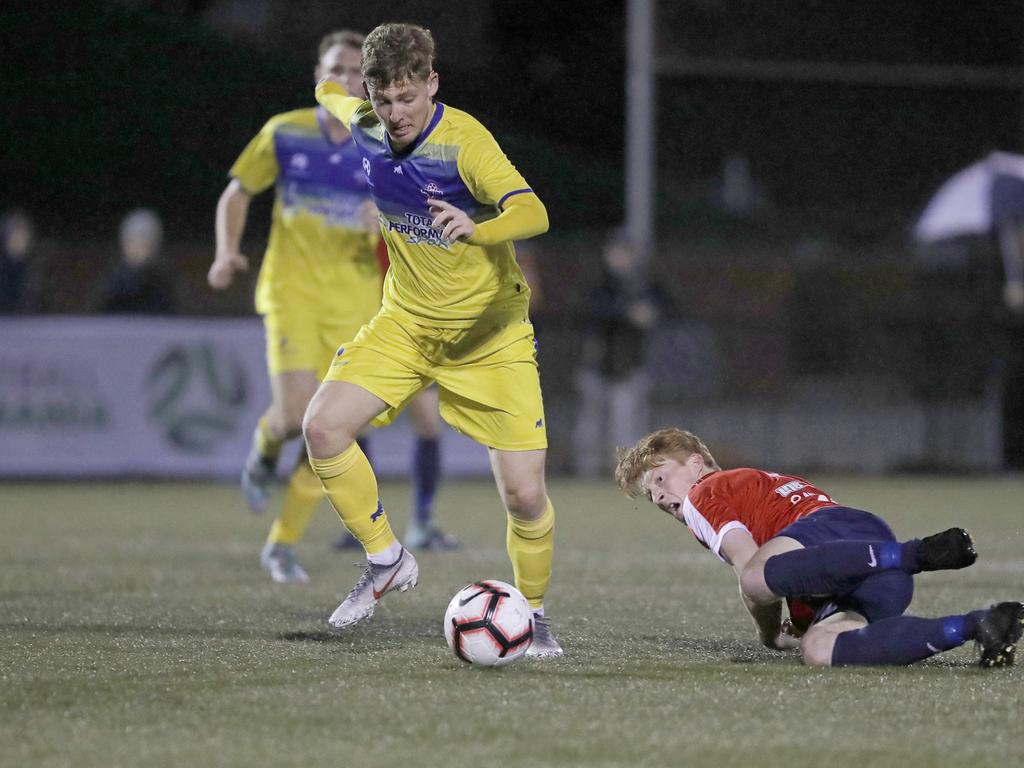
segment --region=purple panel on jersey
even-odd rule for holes
[[[387,144],[369,135],[357,125],[353,125],[353,135],[364,157],[363,168],[367,170],[372,194],[379,209],[386,215],[401,216],[407,213],[419,213],[425,216],[430,215],[426,200],[433,197],[444,200],[473,216],[487,210],[493,210],[493,206],[484,205],[475,199],[459,175],[457,161],[431,158],[408,151],[394,157]],[[438,103],[431,123],[412,146],[420,145],[440,119],[445,105]]]
[[[331,144],[320,136],[278,132],[275,136],[275,151],[280,169],[280,178],[302,185],[306,184],[366,195],[368,187],[359,152],[353,141],[347,141],[338,145]]]
[[[349,226],[359,226],[359,208],[369,197],[370,190],[363,167],[361,155],[354,141],[349,140],[336,145],[321,135],[293,133],[282,131],[275,134],[275,151],[280,169],[277,184],[282,204],[287,208],[298,208],[327,218],[331,223]]]

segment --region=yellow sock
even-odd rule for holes
[[[255,430],[254,441],[257,452],[261,457],[276,459],[280,453],[282,446],[282,442],[274,437],[270,431],[267,416],[261,417]]]
[[[301,540],[318,505],[323,496],[323,489],[319,479],[307,461],[300,461],[291,475],[281,513],[274,522],[268,537],[268,541],[290,545],[295,545]]]
[[[534,521],[524,521],[508,516],[507,536],[506,540],[508,553],[512,562],[515,586],[523,593],[532,608],[540,608],[551,577],[554,542],[554,508],[549,498],[545,511],[540,518]]]
[[[397,542],[378,497],[378,487],[371,465],[357,443],[353,442],[347,449],[337,456],[326,459],[309,459],[312,467],[321,482],[324,491],[345,526],[354,537],[359,540],[370,555],[381,553]]]

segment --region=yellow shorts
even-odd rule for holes
[[[268,372],[272,376],[287,372],[310,370],[315,372],[318,380],[323,380],[339,347],[355,337],[363,323],[359,322],[331,323],[324,322],[323,318],[308,313],[282,312],[270,312],[263,316],[266,340],[266,353]]]
[[[423,327],[399,320],[384,309],[336,354],[325,380],[352,382],[382,399],[391,407],[372,422],[377,427],[391,422],[407,402],[434,380],[439,385],[440,415],[452,428],[491,448],[512,451],[546,449],[547,441],[533,330],[529,320],[467,329],[444,329]]]

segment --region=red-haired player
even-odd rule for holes
[[[764,645],[777,649],[800,647],[805,664],[817,666],[908,664],[976,639],[981,649],[981,667],[1011,665],[1024,624],[1024,603],[1004,602],[985,610],[932,619],[902,615],[912,600],[914,574],[927,571],[965,568],[977,558],[969,533],[958,527],[921,539],[898,542],[887,524],[874,514],[839,505],[831,496],[802,478],[750,468],[722,470],[699,437],[675,427],[654,432],[619,454],[616,475],[618,485],[632,497],[643,496],[687,526],[701,544],[732,566],[739,580],[741,598],[753,618]],[[789,599],[795,615],[809,605],[815,611],[804,634],[782,621],[782,599]]]

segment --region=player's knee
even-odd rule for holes
[[[435,439],[440,436],[441,422],[436,406],[432,409],[422,406],[420,400],[413,400],[413,406],[408,409],[409,417],[417,437],[423,439]]]
[[[902,615],[911,603],[913,595],[913,577],[905,572],[894,570],[888,570],[873,575],[863,581],[852,594],[860,604],[863,615],[870,621],[878,621],[885,618]]]
[[[312,407],[307,410],[301,423],[302,427],[302,432],[309,454],[314,457],[325,458],[332,455],[332,443],[336,442],[338,436],[334,432],[324,415],[317,409]]]
[[[740,590],[745,597],[757,604],[768,604],[777,602],[779,598],[771,592],[766,583],[764,577],[763,564],[751,561],[744,569],[739,578]]]
[[[417,438],[431,440],[440,438],[440,425],[439,421],[429,422],[431,421],[415,422],[413,425]]]
[[[546,492],[543,484],[527,484],[515,487],[507,487],[503,495],[504,504],[509,515],[515,518],[525,520],[535,520],[543,514],[547,506]]]
[[[801,647],[803,662],[808,666],[824,667],[831,666],[832,653],[837,635],[825,629],[812,627],[802,638]]]

